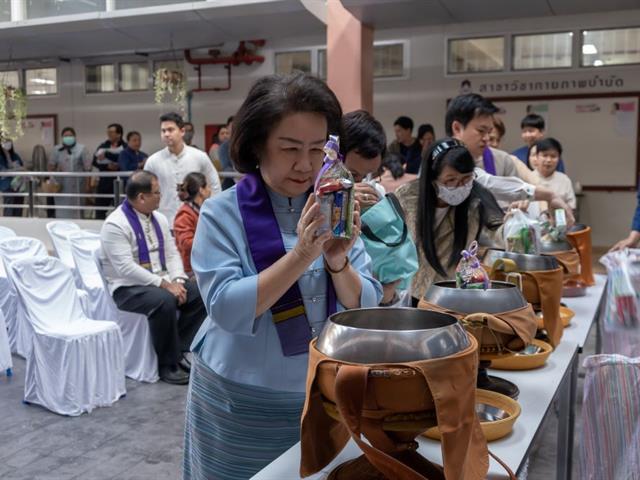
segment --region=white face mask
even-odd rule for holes
[[[13,146],[11,141],[6,141],[1,143],[1,146],[3,149],[8,151],[12,149],[12,145]]]
[[[468,183],[462,186],[450,188],[440,184],[436,182],[437,188],[437,195],[439,199],[451,206],[456,206],[460,204],[466,200],[470,194],[473,186],[473,181],[469,181]]]

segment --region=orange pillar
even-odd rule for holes
[[[327,82],[338,98],[345,113],[359,109],[363,109],[373,113],[373,28],[363,24],[348,11],[343,6],[340,0],[327,0]]]

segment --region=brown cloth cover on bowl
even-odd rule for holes
[[[475,337],[479,344],[480,356],[483,357],[485,353],[490,354],[498,354],[505,353],[504,348],[511,351],[519,351],[532,342],[537,330],[537,318],[533,309],[530,304],[518,309],[495,314],[478,313],[468,314],[446,309],[422,299],[418,304],[418,308],[449,314],[459,319],[467,331]]]
[[[554,252],[547,252],[546,255],[550,255],[555,257],[560,265],[563,269],[564,278],[568,280],[580,275],[581,269],[580,257],[576,249]]]
[[[316,349],[315,340],[311,341],[305,403],[302,418],[300,476],[306,477],[319,471],[333,460],[351,438],[358,444],[369,461],[389,479],[425,480],[425,477],[392,456],[406,450],[408,444],[400,442],[383,429],[383,419],[389,415],[401,413],[405,404],[426,404],[434,403],[437,423],[442,433],[442,447],[444,474],[447,480],[477,480],[486,478],[489,464],[487,446],[475,409],[476,376],[478,364],[477,341],[469,335],[471,345],[463,351],[451,356],[414,362],[386,364],[353,364],[332,359]],[[413,387],[407,393],[403,388],[404,382],[383,376],[370,376],[371,370],[388,369],[392,378],[394,371],[411,369],[415,374],[415,379],[424,382],[422,398],[413,398]],[[321,375],[335,374],[334,390],[322,393],[319,378],[321,365],[329,365],[330,371],[325,370]],[[322,403],[325,399],[336,403],[343,422],[336,421],[327,414]],[[406,440],[410,443],[420,432],[409,432]],[[377,395],[376,390],[383,391],[388,381],[387,395]],[[370,445],[362,440],[362,434],[369,440]],[[411,411],[411,405],[405,411]]]
[[[519,271],[522,277],[523,289],[523,294],[526,300],[533,305],[534,308],[538,308],[542,311],[544,324],[545,329],[549,338],[549,342],[554,347],[559,344],[562,336],[563,328],[560,313],[560,307],[563,285],[563,270],[561,266],[553,270],[527,271]],[[498,270],[493,272],[492,280],[506,281],[506,276],[504,272]]]
[[[585,229],[578,231],[566,233],[567,239],[574,247],[578,252],[580,258],[581,270],[580,275],[574,279],[580,281],[586,285],[591,286],[595,285],[595,279],[593,274],[592,255],[592,251],[591,228],[587,226]]]

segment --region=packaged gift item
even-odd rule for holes
[[[457,288],[470,289],[488,289],[490,284],[489,276],[480,263],[477,257],[478,243],[474,240],[470,245],[468,249],[461,252],[462,257],[457,266],[455,274]]]
[[[542,238],[540,239],[544,242],[556,242],[560,240],[566,240],[567,227],[566,214],[563,209],[556,209],[554,213],[555,224],[551,222],[548,212],[543,213],[540,217],[540,222]]]
[[[539,237],[540,233],[535,221],[529,218],[525,213],[518,209],[512,209],[510,217],[506,221],[504,227],[504,235],[506,251],[524,254],[539,254]]]
[[[316,201],[320,206],[320,212],[326,220],[318,231],[318,235],[330,230],[335,238],[351,239],[353,227],[353,218],[355,194],[354,189],[354,180],[348,169],[344,166],[343,159],[339,152],[339,140],[337,136],[331,136],[324,148],[325,156],[323,165],[315,181],[315,191]]]

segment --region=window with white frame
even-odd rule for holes
[[[581,66],[585,67],[592,66],[597,66],[632,64],[640,63],[640,27],[632,28],[609,29],[593,30],[586,30],[582,32],[581,51]]]
[[[311,50],[300,50],[298,51],[276,52],[275,57],[275,72],[278,74],[288,74],[296,71],[300,71],[306,73],[311,73]]]
[[[512,68],[515,70],[538,69],[568,68],[572,66],[572,54],[573,32],[561,32],[557,33],[532,34],[528,35],[514,35],[513,40]]]
[[[104,65],[87,65],[85,68],[85,93],[106,93],[115,91],[115,69],[113,64],[106,64]]]
[[[11,21],[11,0],[0,0],[0,22],[6,22]]]
[[[17,89],[21,87],[20,80],[20,75],[18,70],[13,70],[11,71],[0,71],[0,84],[12,87]]]
[[[54,67],[50,68],[28,69],[25,70],[25,83],[27,95],[39,96],[40,95],[52,95],[57,94],[57,69]]]
[[[380,78],[399,77],[404,75],[404,43],[390,43],[386,44],[374,45],[373,54],[373,74],[374,78]]]
[[[405,60],[406,54],[404,42],[395,42],[391,43],[374,44],[373,53],[373,78],[383,78],[402,77],[405,73]],[[326,48],[322,48],[317,50],[317,59],[318,63],[317,74],[319,78],[327,79],[327,63]]]
[[[106,7],[106,0],[26,0],[26,13],[28,19],[49,17],[65,15],[70,15],[105,11]]]
[[[501,71],[504,70],[504,60],[505,40],[503,36],[496,37],[473,38],[455,39],[450,39],[448,43],[448,51],[447,72],[451,74],[462,73],[487,72]]]
[[[139,62],[137,63],[121,63],[119,66],[119,81],[120,91],[136,91],[147,90],[149,87],[149,67],[147,62]]]

